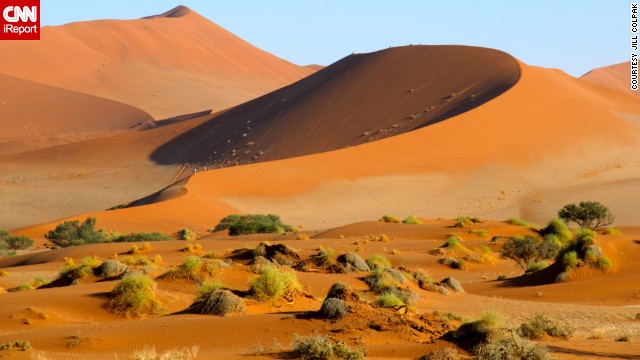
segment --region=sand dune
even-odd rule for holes
[[[598,84],[622,91],[638,95],[640,92],[631,90],[630,86],[631,78],[631,67],[630,62],[624,62],[618,64],[597,68],[587,73],[579,78]]]
[[[123,21],[109,20],[90,21],[43,28],[40,42],[3,42],[0,46],[0,73],[122,102],[143,109],[158,119],[209,109],[218,111],[254,98],[288,84],[312,73],[313,69],[297,66],[254,47],[188,8],[178,7],[164,14],[144,19]]]

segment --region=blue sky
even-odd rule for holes
[[[461,0],[297,0],[186,0],[180,1],[126,0],[91,1],[83,0],[41,0],[41,25],[58,25],[70,22],[105,18],[116,19],[131,19],[161,13],[182,3],[251,43],[280,57],[301,65],[316,63],[327,65],[353,52],[367,52],[389,47],[410,44],[461,44],[495,48],[508,52],[528,64],[561,69],[577,77],[593,68],[626,61],[630,56],[630,2],[625,0],[542,0],[538,1],[508,0],[465,1]]]

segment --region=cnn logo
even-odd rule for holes
[[[2,15],[0,18],[0,40],[40,40],[40,0],[0,0],[0,11]]]

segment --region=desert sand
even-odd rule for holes
[[[36,240],[32,247],[0,260],[0,344],[18,340],[30,341],[30,351],[0,350],[0,358],[103,359],[128,358],[136,351],[153,346],[158,352],[197,346],[200,358],[239,359],[289,358],[293,335],[326,334],[366,353],[367,359],[414,359],[446,346],[468,354],[444,335],[487,311],[500,311],[507,326],[516,326],[539,312],[577,329],[568,340],[545,336],[540,340],[557,359],[640,359],[640,264],[640,218],[640,101],[623,88],[624,63],[595,70],[578,79],[561,71],[532,66],[498,50],[467,46],[398,46],[370,53],[348,55],[334,64],[297,66],[252,46],[188,8],[180,6],[165,13],[136,20],[97,20],[43,28],[41,42],[2,42],[0,48],[0,227]],[[595,242],[613,265],[606,271],[584,266],[572,270],[566,281],[557,282],[559,263],[528,275],[499,253],[506,238],[537,234],[536,228],[511,225],[503,220],[514,216],[544,226],[564,204],[583,200],[602,201],[616,216],[617,235],[597,234]],[[145,264],[128,266],[157,280],[157,296],[167,313],[129,320],[112,314],[104,306],[119,278],[100,279],[92,276],[70,283],[57,278],[66,261],[81,264],[84,258],[127,260],[134,244],[141,249],[144,243],[106,243],[54,249],[44,235],[62,221],[96,217],[98,227],[122,233],[158,231],[172,238],[154,243],[132,259],[147,258]],[[312,262],[320,248],[367,257],[381,253],[406,277],[421,269],[437,280],[452,276],[460,281],[465,292],[427,291],[411,278],[404,285],[421,298],[412,308],[389,309],[375,305],[375,295],[363,280],[367,272],[337,273]],[[258,300],[249,294],[255,263],[234,250],[255,248],[264,242],[290,246],[308,266],[294,270],[304,289],[289,299],[271,302]],[[232,264],[206,277],[245,299],[246,312],[223,317],[196,314],[191,306],[198,296],[198,281],[162,276],[179,267],[187,256],[206,256]],[[296,232],[234,236],[212,229],[227,214],[279,214]],[[332,283],[346,282],[360,297],[345,320],[326,320],[316,314]],[[449,254],[442,244],[452,234],[473,254],[489,248],[489,261],[469,261],[464,269],[454,269],[439,262]],[[419,216],[424,223],[417,225],[376,221],[384,214]],[[50,282],[36,290],[16,291],[38,277]],[[457,216],[477,216],[482,222],[455,227]],[[178,240],[178,229],[193,229],[198,240]],[[630,342],[618,342],[626,334]]]
[[[618,64],[597,68],[581,76],[580,78],[588,81],[632,94],[639,95],[638,91],[633,91],[630,87],[631,66],[630,62],[624,62]]]

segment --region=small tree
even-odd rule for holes
[[[600,203],[595,201],[585,201],[578,204],[580,205],[572,204],[565,205],[559,212],[558,216],[566,222],[575,222],[579,227],[594,230],[600,227],[609,225],[613,223],[615,216],[611,213],[607,207]]]
[[[23,236],[6,236],[0,240],[0,242],[4,243],[7,249],[12,250],[23,250],[28,248],[33,245],[33,240],[27,237]]]
[[[503,246],[502,255],[504,257],[514,260],[519,267],[525,271],[529,266],[532,263],[547,259],[550,259],[556,256],[560,249],[559,246],[550,240],[542,240],[534,236],[527,235],[523,237],[514,237],[507,240]]]

